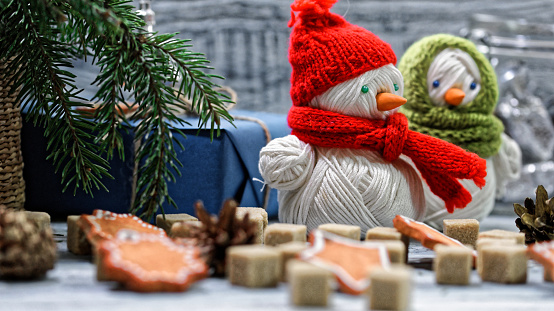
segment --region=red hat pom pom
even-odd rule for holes
[[[298,12],[312,12],[320,14],[330,11],[329,10],[338,0],[295,0],[293,4],[291,4],[291,10]]]
[[[296,17],[294,12],[299,12],[299,17],[303,18],[311,18],[323,15],[323,14],[328,13],[330,8],[338,1],[336,0],[295,0],[293,4],[291,4],[291,18],[288,24],[289,27],[292,27],[296,21]]]
[[[341,15],[328,11],[338,0],[295,0],[291,7],[291,19],[288,27],[294,26],[290,36],[289,59],[292,67],[291,86],[291,96],[294,106],[307,106],[314,97],[343,82],[356,77],[370,70],[396,63],[396,57],[390,45],[384,42],[374,34],[363,28],[349,23]]]

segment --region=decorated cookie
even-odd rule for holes
[[[123,229],[129,229],[137,232],[154,234],[159,237],[167,237],[164,230],[140,220],[139,218],[130,214],[118,214],[102,210],[94,210],[92,215],[82,215],[78,223],[79,225],[85,233],[90,243],[94,245],[103,240],[112,239],[116,236],[117,232]]]
[[[327,269],[335,275],[339,283],[341,291],[351,294],[358,295],[365,291],[369,285],[368,275],[371,270],[378,267],[383,267],[388,268],[390,263],[385,246],[380,243],[372,243],[368,242],[364,243],[332,234],[321,230],[313,230],[310,234],[309,240],[312,246],[299,254],[299,259]]]
[[[108,279],[122,283],[128,289],[140,292],[153,292],[160,291],[177,292],[186,290],[192,283],[207,276],[208,268],[204,261],[199,257],[199,251],[197,247],[189,245],[178,245],[168,238],[153,234],[140,233],[130,230],[120,230],[115,239],[100,241],[98,245],[99,269],[103,269],[100,273]]]
[[[554,241],[549,242],[535,243],[531,245],[527,248],[527,253],[530,258],[538,262],[544,266],[545,274],[545,279],[554,280]]]
[[[438,244],[453,246],[466,247],[460,242],[447,236],[427,225],[421,222],[416,221],[404,216],[398,215],[393,219],[394,227],[401,233],[417,240],[425,247],[432,249]],[[477,253],[473,250],[473,256],[476,257]]]

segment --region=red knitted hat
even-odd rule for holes
[[[323,93],[330,88],[365,72],[390,64],[396,64],[396,56],[390,46],[368,30],[349,23],[342,17],[328,11],[337,0],[296,0],[291,6],[291,19],[288,27],[294,27],[290,37],[289,58],[292,67],[291,86],[290,92],[294,106],[306,106],[314,97]],[[297,16],[293,12],[299,12]]]

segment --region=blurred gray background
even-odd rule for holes
[[[289,94],[290,66],[287,59],[288,41],[290,30],[287,26],[292,0],[152,0],[152,8],[156,14],[156,24],[153,29],[163,33],[180,32],[179,37],[192,39],[193,51],[205,53],[217,73],[227,78],[222,83],[231,87],[238,93],[238,108],[244,109],[286,113],[291,105]],[[412,43],[422,37],[441,32],[459,35],[461,30],[467,28],[470,15],[477,13],[491,14],[513,19],[524,18],[534,22],[551,23],[554,19],[554,2],[549,0],[467,1],[439,0],[406,1],[394,0],[368,1],[362,0],[339,0],[331,10],[343,16],[350,22],[363,27],[373,32],[391,45],[399,58]],[[538,68],[543,70],[539,63]]]

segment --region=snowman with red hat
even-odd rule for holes
[[[349,23],[342,17],[329,11],[336,0],[296,0],[292,5],[290,26],[293,30],[290,37],[289,58],[292,67],[291,94],[293,105],[288,114],[288,122],[292,130],[291,135],[273,140],[260,151],[259,169],[266,184],[279,190],[279,221],[287,223],[305,224],[311,230],[326,222],[361,226],[363,232],[370,228],[380,226],[392,226],[392,219],[398,214],[421,220],[425,211],[425,201],[421,181],[415,169],[419,170],[420,174],[433,192],[444,201],[447,209],[462,208],[471,201],[471,196],[457,179],[472,179],[480,188],[485,184],[486,162],[476,155],[444,141],[409,130],[406,117],[396,111],[407,101],[403,97],[403,77],[395,67],[396,57],[390,46],[368,30]],[[414,169],[407,161],[406,156],[416,165]]]

